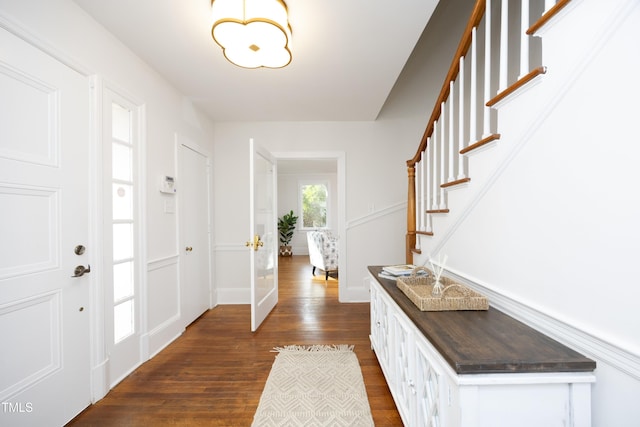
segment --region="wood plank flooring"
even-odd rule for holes
[[[67,425],[72,426],[221,426],[230,427],[250,425],[275,356],[270,350],[274,347],[292,344],[353,344],[360,364],[374,420],[376,426],[403,426],[369,341],[369,303],[338,303],[338,281],[331,276],[325,286],[323,272],[312,278],[307,255],[279,259],[279,303],[256,333],[250,332],[250,309],[248,305],[223,305],[210,310],[188,327],[184,334],[153,358],[145,363],[119,384],[103,399],[88,408]]]

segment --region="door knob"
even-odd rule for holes
[[[260,239],[260,237],[257,233],[254,237],[254,238],[253,242],[249,241],[248,240],[245,244],[246,247],[252,247],[256,252],[258,249],[258,247],[262,247],[264,244]]]
[[[81,266],[83,265],[78,265],[74,270],[74,275],[70,277],[80,277],[87,273],[89,273],[91,272],[90,265],[86,266],[88,267]]]
[[[188,252],[190,252],[194,249],[190,246],[188,246],[184,249]]]

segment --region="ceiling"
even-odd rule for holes
[[[227,62],[211,36],[210,10],[211,0],[73,0],[82,8],[158,72],[214,121],[368,121],[376,119],[388,95],[432,14],[439,0],[286,0],[289,12],[289,20],[293,33],[291,47],[293,59],[290,65],[281,69],[242,69]]]

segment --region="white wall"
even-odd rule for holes
[[[337,173],[282,173],[278,172],[278,217],[281,217],[292,209],[298,218],[291,244],[294,255],[308,255],[308,247],[306,235],[306,231],[300,230],[302,223],[302,213],[299,207],[299,186],[301,182],[326,182],[328,186],[329,197],[327,218],[329,222],[328,227],[334,235],[338,235],[338,231],[337,224],[338,220]]]
[[[635,1],[617,1],[606,4],[592,0],[577,2],[543,37],[544,64],[550,68],[539,85],[498,108],[498,131],[502,136],[497,146],[469,158],[471,182],[467,188],[450,192],[450,218],[434,220],[434,238],[421,238],[423,253],[447,254],[447,269],[494,296],[493,304],[596,360],[598,365],[593,393],[593,426],[638,426],[640,408],[635,402],[640,394],[640,319],[636,303],[640,298],[640,283],[636,269],[640,252],[640,195],[636,171],[640,150],[637,136],[638,104],[640,84],[632,75],[640,66],[635,41],[640,18],[640,5]],[[591,22],[587,32],[584,22]]]
[[[183,327],[175,316],[180,314],[177,296],[179,260],[177,214],[164,214],[162,194],[157,190],[160,176],[176,174],[175,133],[183,135],[211,152],[212,122],[201,114],[175,89],[79,8],[71,0],[3,0],[0,4],[0,24],[12,29],[72,64],[87,76],[99,75],[105,82],[144,104],[146,116],[146,158],[144,164],[146,171],[146,216],[143,220],[146,228],[146,255],[142,261],[148,272],[148,282],[143,292],[149,304],[143,304],[141,316],[144,336],[148,354],[154,354],[182,331]],[[98,305],[101,300],[98,280],[93,288],[99,293],[93,297]],[[89,248],[94,260],[99,260],[99,247]],[[106,355],[97,354],[92,362],[96,367]],[[98,323],[93,329],[99,334],[102,329]],[[92,141],[88,134],[87,141]]]

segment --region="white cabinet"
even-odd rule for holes
[[[534,360],[532,372],[519,368],[509,372],[492,372],[489,364],[484,373],[483,354],[478,360],[455,360],[457,352],[448,350],[446,355],[441,354],[411,318],[417,316],[424,321],[430,315],[419,312],[407,314],[407,305],[398,303],[399,295],[387,284],[383,287],[372,272],[370,281],[371,297],[371,341],[403,422],[406,426],[427,427],[522,427],[559,426],[587,427],[591,425],[591,385],[595,380],[592,370],[577,372],[540,372]],[[467,369],[465,363],[477,363],[478,372],[470,374],[457,372],[455,366],[460,370]],[[458,336],[447,336],[453,343]]]

